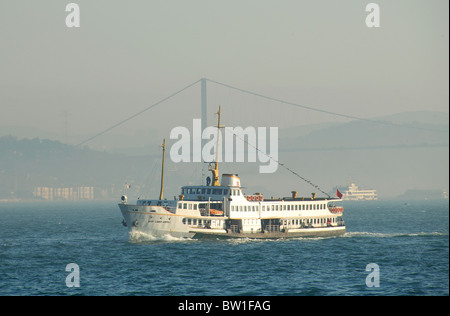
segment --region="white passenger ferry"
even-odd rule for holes
[[[275,238],[337,236],[344,234],[346,230],[343,219],[343,207],[338,205],[343,199],[318,197],[313,194],[309,197],[297,197],[297,192],[293,191],[290,197],[276,198],[266,198],[260,193],[246,194],[241,186],[241,181],[237,174],[223,174],[220,183],[219,176],[218,162],[210,164],[209,169],[212,173],[211,185],[183,186],[179,198],[172,200],[163,199],[164,163],[165,141],[163,147],[163,164],[161,178],[161,190],[159,199],[138,199],[136,204],[129,204],[125,195],[121,199],[119,206],[123,216],[123,224],[128,227],[130,232],[140,232],[154,236],[165,236],[203,238]],[[220,126],[220,110],[218,127]]]

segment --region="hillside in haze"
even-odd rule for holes
[[[36,138],[32,139],[20,139],[10,135],[0,137],[0,198],[32,198],[34,187],[61,187],[84,186],[107,183],[112,180],[110,176],[116,165],[120,163],[122,157],[87,149],[89,148],[78,149],[72,146],[49,140]]]
[[[393,196],[401,194],[408,189],[423,189],[448,190],[449,134],[448,113],[432,112],[409,112],[387,117],[373,119],[386,123],[382,124],[366,121],[354,121],[343,124],[333,125],[299,135],[291,129],[280,132],[280,150],[285,156],[290,165],[297,163],[298,168],[306,171],[316,170],[319,177],[318,183],[335,182],[336,186],[345,185],[350,181],[354,181],[362,187],[378,189],[380,196]]]
[[[436,112],[411,112],[375,119],[386,123],[367,121],[354,121],[347,123],[322,124],[293,128],[279,129],[279,162],[318,185],[326,192],[332,192],[334,187],[346,185],[349,180],[356,182],[361,187],[378,189],[380,198],[398,196],[409,190],[431,190],[448,191],[449,157],[448,114]],[[17,198],[34,198],[33,194],[35,187],[74,187],[85,186],[94,187],[94,198],[118,199],[125,191],[125,182],[131,183],[130,196],[158,196],[161,155],[160,146],[156,145],[121,154],[76,147],[47,139],[33,138],[20,138],[4,134],[0,139],[0,199]],[[293,189],[303,195],[309,195],[314,189],[282,167],[272,174],[258,174],[260,163],[252,163],[220,163],[220,173],[239,173],[244,186],[248,188],[249,193],[262,192],[269,196],[288,196]],[[181,185],[203,183],[208,173],[206,163],[174,163],[166,156],[166,197],[178,196]],[[176,141],[168,139],[168,149]],[[161,140],[153,139],[152,143],[158,144]]]
[[[309,132],[304,126],[302,134],[300,128],[293,128],[283,129],[280,133],[280,146],[288,150],[300,151],[323,150],[341,150],[386,148],[405,147],[431,147],[435,146],[448,145],[448,135],[449,127],[448,114],[439,112],[408,112],[391,116],[376,118],[366,121],[353,121],[349,123],[341,124],[332,124],[328,126],[321,124],[318,129],[311,129]]]

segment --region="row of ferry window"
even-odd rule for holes
[[[305,219],[300,219],[282,220],[281,223],[283,225],[297,225],[308,224],[306,225],[313,224],[320,224],[337,223],[336,218],[309,218]],[[211,225],[211,220],[194,219],[188,218],[183,218],[183,224],[192,225]],[[251,224],[255,225],[256,224],[260,224],[259,220],[253,219],[244,219],[242,223],[247,225]],[[223,221],[217,221],[220,225]]]
[[[262,207],[262,211],[281,211],[288,210],[286,211],[311,210],[321,210],[326,209],[326,204],[294,204],[280,205],[276,204],[278,205],[263,205]],[[238,205],[240,206],[231,206],[231,211],[237,211],[246,212],[257,211],[257,206],[244,206]]]
[[[283,225],[295,225],[308,224],[320,224],[337,223],[337,222],[336,218],[310,218],[308,219],[299,219],[283,220],[281,221]]]
[[[206,208],[208,204],[209,204],[209,207],[213,209],[220,209],[221,207],[221,203],[200,203],[201,204],[194,203],[178,202],[178,209],[193,210],[197,210],[198,208],[203,209],[201,208]]]
[[[303,210],[321,210],[326,209],[326,204],[293,204],[281,205],[275,204],[277,205],[262,205],[262,211],[281,211],[288,210],[286,211]],[[231,211],[251,212],[252,210],[253,212],[257,211],[257,206],[253,205],[254,206],[248,206],[236,205],[238,206],[231,205]],[[180,209],[197,210],[199,206],[195,203],[186,203],[178,202],[178,208]],[[215,207],[210,206],[214,209]]]
[[[224,189],[204,188],[184,188],[182,189],[182,193],[183,195],[190,194],[200,194],[207,195],[211,194],[216,195],[226,195],[230,194],[232,196],[237,196],[241,195],[241,190],[239,189]]]
[[[198,219],[184,218],[183,218],[182,222],[184,223],[182,224],[195,225],[200,225],[204,224],[206,225],[211,222],[209,221],[200,219],[196,220]]]
[[[212,226],[218,226],[220,227],[223,223],[223,221],[221,220],[212,220],[214,221],[201,219],[189,218],[183,218],[182,221],[183,224],[191,225],[196,226],[205,226],[207,227],[211,225],[212,223]]]
[[[228,189],[221,189],[201,188],[183,188],[182,190],[182,194],[186,195],[187,194],[203,194],[224,195],[228,195],[229,191]]]
[[[178,208],[181,209],[197,210],[197,204],[193,203],[178,203]]]
[[[318,224],[337,223],[336,218],[308,218],[304,219],[291,219],[281,220],[281,224],[284,225],[298,225],[307,224],[305,225],[314,224]],[[247,225],[256,224],[260,224],[258,220],[252,219],[243,219],[243,224],[249,224]]]

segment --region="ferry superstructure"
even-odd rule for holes
[[[223,174],[220,182],[219,175],[218,160],[210,165],[209,169],[212,173],[211,185],[183,186],[177,199],[169,200],[163,198],[163,182],[165,143],[163,143],[163,164],[161,180],[161,191],[159,199],[138,199],[135,204],[129,204],[126,195],[122,196],[119,206],[123,216],[123,224],[128,227],[130,233],[140,232],[157,237],[162,237],[168,235],[176,237],[205,238],[275,238],[336,236],[344,234],[346,230],[343,218],[343,207],[338,205],[343,200],[339,198],[320,198],[313,194],[309,197],[297,197],[297,192],[293,191],[289,197],[266,199],[261,193],[245,194],[241,185],[241,180],[237,174]],[[219,109],[218,129],[220,127],[220,107]]]

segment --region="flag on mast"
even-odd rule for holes
[[[343,196],[341,192],[337,189],[336,192],[336,196],[339,196],[337,197],[342,198],[342,196]]]

